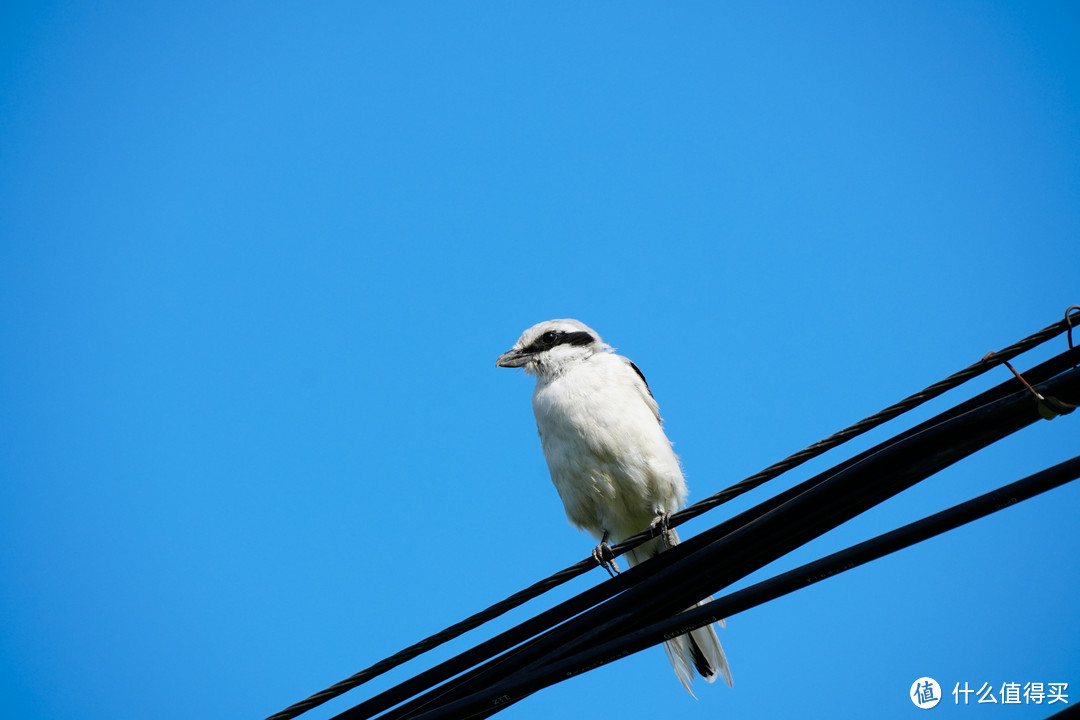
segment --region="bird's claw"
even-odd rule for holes
[[[665,544],[669,548],[673,547],[677,542],[673,536],[673,532],[669,525],[670,514],[666,512],[659,512],[655,518],[650,522],[650,529],[653,536],[662,536]]]
[[[592,556],[599,566],[603,567],[608,571],[610,576],[613,577],[621,572],[615,560],[615,556],[610,546],[605,540],[595,547],[592,552]]]

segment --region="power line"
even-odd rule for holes
[[[958,414],[952,411],[923,429],[886,442],[796,487],[700,534],[626,573],[628,589],[453,681],[382,716],[387,720],[411,718],[427,707],[448,707],[446,717],[458,717],[464,697],[480,694],[500,708],[507,680],[531,668],[593,645],[605,643],[643,625],[672,616],[814,538],[983,447],[1040,419],[1036,400],[1024,389]],[[1036,386],[1043,395],[1080,403],[1080,371],[1071,370]],[[336,717],[340,720],[370,717],[367,702]],[[703,572],[702,568],[715,568],[715,572]]]
[[[464,719],[483,717],[542,688],[635,653],[674,637],[744,611],[928,539],[1036,496],[1080,477],[1080,455],[1055,466],[915,522],[881,535],[700,606],[661,620],[602,644],[594,645],[538,664],[485,691],[413,717],[417,720],[436,720],[447,717]]]
[[[1070,328],[1066,318],[996,353],[992,353],[974,364],[883,410],[671,516],[669,525],[674,527],[736,497],[833,448],[1057,336]],[[454,638],[595,567],[597,561],[589,557],[436,634],[431,636],[272,716],[267,720],[289,720],[425,652]],[[460,666],[469,667],[521,641],[508,636],[497,642],[488,641],[458,656],[458,670],[443,664],[361,704],[365,712],[379,712],[461,671]],[[1030,383],[1040,383],[1077,363],[1080,358],[1080,348],[1066,352],[1024,373]],[[577,604],[588,607],[626,588],[636,576],[628,572],[585,593]],[[1002,395],[1019,386],[1019,380],[1003,384],[955,408],[955,412]],[[621,554],[650,538],[652,534],[646,530],[612,548],[616,554]],[[557,612],[542,613],[532,627],[561,621],[560,613],[572,612],[570,605]],[[807,489],[803,484],[773,498],[773,503],[786,502],[798,488]],[[692,538],[676,548],[695,547],[697,538]],[[670,552],[661,555],[649,563],[665,558],[665,562],[674,562]]]
[[[397,685],[366,700],[342,716],[353,720],[370,717],[498,654],[537,635],[625,590],[633,584],[643,571],[638,566],[581,593]],[[929,430],[972,410],[1014,395],[1022,400],[1024,396],[1017,390],[1023,386],[1014,379],[1010,379],[972,399],[942,413],[891,439],[865,451],[833,468],[773,497],[714,527],[687,539],[679,545],[649,561],[646,566],[655,570],[671,564],[678,558],[714,540],[722,537],[797,497],[841,471],[858,464],[899,442]],[[1080,350],[1053,358],[1030,370],[1027,375],[1034,383],[1049,378],[1070,367],[1072,359],[1080,359]],[[478,673],[486,672],[486,667],[469,672],[466,678],[474,681]],[[439,693],[445,693],[447,688],[440,688]]]

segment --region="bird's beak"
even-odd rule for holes
[[[531,358],[531,354],[517,348],[513,348],[499,356],[496,362],[496,367],[506,367],[511,368],[520,367],[526,364]]]

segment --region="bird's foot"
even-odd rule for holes
[[[615,560],[615,555],[610,546],[606,541],[607,535],[605,534],[604,539],[593,549],[592,554],[598,565],[606,569],[611,577],[613,577],[621,572]]]
[[[662,536],[665,544],[669,549],[679,543],[669,525],[670,514],[666,512],[659,512],[655,518],[650,522],[650,529],[653,536]]]

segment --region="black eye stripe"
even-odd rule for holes
[[[564,334],[555,344],[570,344],[576,346],[581,346],[588,345],[594,342],[594,338],[590,333],[582,331],[578,331]]]
[[[582,331],[569,332],[555,331],[549,331],[544,333],[530,344],[527,350],[531,352],[541,352],[550,349],[555,346],[567,344],[574,346],[581,346],[588,345],[594,342],[594,338],[590,333]]]

